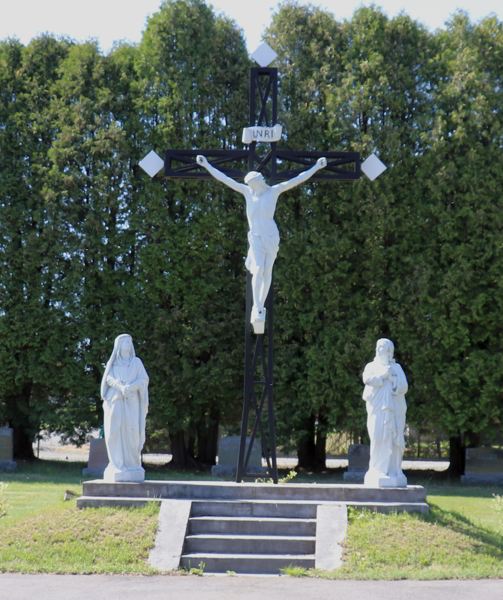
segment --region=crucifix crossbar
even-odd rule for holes
[[[312,177],[310,181],[352,181],[360,179],[360,155],[356,152],[333,152],[276,150],[274,158],[272,150],[268,152],[264,158],[259,159],[253,150],[186,150],[174,149],[165,151],[164,174],[167,179],[189,179],[212,180],[212,176],[205,170],[201,171],[200,166],[195,160],[197,155],[202,155],[208,158],[210,164],[216,167],[226,175],[236,180],[243,180],[250,169],[243,171],[226,165],[235,161],[250,160],[258,164],[253,170],[264,173],[268,178],[277,182],[292,179],[313,165],[317,159],[323,157],[327,158],[327,166]],[[301,164],[301,168],[277,170],[278,164],[292,163]],[[175,163],[182,163],[182,166],[175,166]]]

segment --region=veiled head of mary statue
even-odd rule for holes
[[[394,348],[392,341],[386,338],[382,338],[377,341],[376,346],[376,358],[379,358],[382,354],[387,353],[390,362],[393,360]]]
[[[114,348],[113,361],[114,363],[128,361],[134,354],[134,348],[132,338],[129,334],[122,334],[117,337],[115,341]]]

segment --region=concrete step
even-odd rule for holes
[[[226,554],[188,553],[181,556],[180,567],[187,569],[194,568],[200,568],[201,563],[204,563],[204,573],[225,573],[230,571],[242,574],[279,574],[280,569],[290,566],[296,566],[308,569],[315,567],[315,555],[273,555],[269,554],[261,555],[235,554],[234,555]]]
[[[199,534],[185,536],[184,553],[191,554],[206,553],[211,554],[228,554],[277,555],[302,555],[315,554],[315,536],[270,536],[255,535],[251,536],[239,535],[224,535]]]
[[[267,518],[255,518],[220,516],[201,516],[189,518],[188,531],[188,535],[203,534],[228,534],[251,535],[279,535],[312,536],[316,536],[316,519],[307,519]]]
[[[108,497],[102,496],[82,496],[76,499],[76,507],[81,509],[84,508],[98,508],[103,506],[110,507],[141,507],[153,501],[160,502],[159,499],[124,497],[120,497],[112,496]]]
[[[204,501],[203,504],[215,504],[213,508],[204,507],[204,511],[213,509],[216,516],[246,516],[250,514],[254,516],[271,516],[288,517],[289,510],[293,518],[297,512],[298,518],[314,518],[316,514],[316,507],[325,503],[318,502],[302,503],[290,503],[272,502],[268,504],[263,502],[254,502],[242,503],[214,501],[210,502]],[[341,501],[327,504],[335,504],[370,510],[381,513],[398,512],[421,513],[426,515],[429,511],[427,502],[370,502]],[[149,502],[161,502],[163,498],[143,498],[122,496],[95,496],[83,495],[76,500],[77,508],[82,508],[106,506],[116,506],[120,507],[133,506],[143,506]],[[219,512],[221,504],[229,506],[225,509],[229,512],[223,514]],[[204,512],[198,516],[210,515],[212,512]],[[194,500],[193,505],[197,511],[198,502]],[[239,504],[249,505],[244,507]],[[199,514],[195,511],[194,516]],[[238,512],[233,512],[234,508]]]
[[[192,516],[212,516],[271,518],[292,518],[315,519],[317,503],[265,501],[215,501],[194,500],[192,503]]]
[[[236,505],[241,503],[215,501],[215,515],[219,516],[219,504],[232,505],[227,507],[229,514],[222,514],[221,516],[247,516],[251,509],[253,516],[288,516],[285,512],[292,511],[292,518],[297,510],[298,518],[315,518],[311,515],[316,516],[316,507],[324,502],[300,503],[296,504],[284,503],[290,507],[284,512],[280,502],[274,502],[270,504],[278,508],[273,510],[271,506],[264,506],[262,502],[252,502],[253,506],[243,508]],[[370,510],[381,513],[398,512],[403,512],[427,514],[429,510],[427,502],[336,502],[331,504],[336,504]],[[77,508],[98,508],[102,506],[144,506],[149,502],[162,502],[163,498],[138,498],[123,496],[90,496],[84,495],[77,499]],[[239,512],[232,512],[234,508]],[[194,501],[193,505],[198,503]]]

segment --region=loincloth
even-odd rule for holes
[[[249,245],[248,254],[245,263],[246,268],[253,274],[255,274],[259,268],[264,269],[266,255],[271,256],[273,262],[275,261],[279,248],[279,232],[277,231],[264,235],[258,235],[248,231],[248,237]]]

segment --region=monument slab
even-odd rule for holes
[[[0,430],[0,470],[12,470],[16,468],[16,463],[13,459],[13,428],[1,427]]]
[[[82,474],[85,476],[99,477],[103,476],[105,470],[109,462],[105,439],[103,438],[99,438],[97,439],[91,439],[88,463],[88,467],[83,469]]]
[[[503,450],[490,447],[480,447],[478,448],[470,448],[466,449],[465,460],[465,473],[461,478],[461,483],[478,484],[503,484]]]
[[[359,482],[363,482],[365,474],[369,468],[370,452],[370,446],[365,444],[350,444],[348,452],[348,470],[343,476],[345,481]]]
[[[229,436],[219,439],[218,460],[219,464],[212,467],[212,476],[231,476],[235,474],[239,454],[240,440],[240,436]],[[258,441],[253,446],[247,471],[251,473],[266,473],[267,469],[261,466],[261,447]],[[251,437],[246,437],[246,448],[248,448],[251,441]]]

